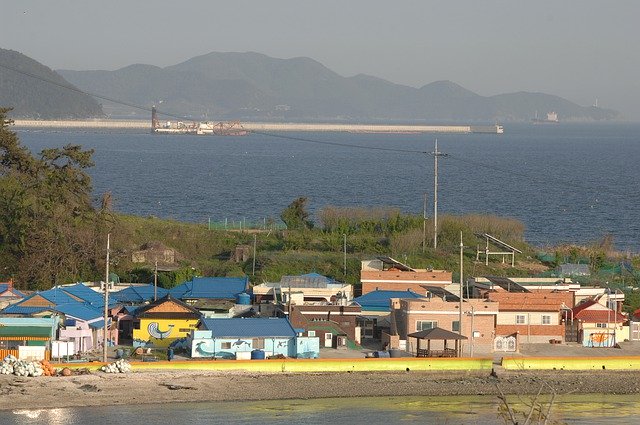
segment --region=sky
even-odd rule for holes
[[[597,1],[593,0],[520,1],[516,0],[417,0],[413,1],[351,0],[259,0],[123,1],[22,0],[5,2],[0,10],[0,47],[18,51],[54,69],[116,69],[135,63],[169,66],[209,52],[259,52],[276,58],[311,57],[342,76],[367,74],[416,88],[437,80],[450,80],[484,96],[520,91],[539,92],[558,95],[584,106],[592,105],[619,110],[626,119],[640,121],[640,0]]]

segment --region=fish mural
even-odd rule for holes
[[[148,324],[147,330],[150,336],[157,339],[162,339],[160,340],[167,338],[171,333],[174,326],[173,324],[169,325],[168,326],[169,329],[165,331],[160,330],[159,327],[159,323],[157,322],[152,322]]]

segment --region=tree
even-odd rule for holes
[[[303,197],[299,197],[292,202],[286,209],[282,211],[280,217],[289,230],[311,229],[313,227],[313,223],[309,219],[309,214],[306,209],[307,198]]]
[[[16,277],[19,284],[30,289],[44,289],[64,281],[92,278],[99,275],[97,271],[101,258],[102,235],[106,233],[103,228],[106,222],[91,204],[91,179],[85,170],[93,165],[91,158],[93,151],[84,151],[80,146],[68,145],[63,147],[43,150],[38,157],[21,145],[15,133],[9,130],[10,121],[5,118],[9,109],[0,108],[0,256],[7,268],[3,273]]]

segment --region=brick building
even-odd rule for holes
[[[499,311],[496,323],[496,336],[501,337],[515,336],[519,343],[548,343],[552,340],[565,341],[565,326],[562,322],[562,312],[573,307],[573,292],[515,292],[497,291],[486,293],[486,300],[499,303]]]
[[[361,314],[361,310],[360,306],[354,305],[350,306],[330,305],[292,305],[289,319],[293,327],[297,329],[304,329],[303,336],[307,336],[312,337],[316,336],[320,338],[320,347],[329,347],[340,348],[361,343],[361,333],[360,328],[357,323],[357,319]]]
[[[406,335],[419,331],[438,327],[449,331],[460,332],[460,301],[451,296],[445,298],[438,296],[434,296],[417,299],[392,299],[392,330],[389,339],[390,348],[402,348],[405,343],[407,352],[415,353],[417,345],[415,338],[410,338]],[[463,355],[492,352],[494,332],[499,303],[481,299],[469,299],[462,302],[462,322],[461,333],[468,338],[463,344],[462,349]],[[434,345],[432,349],[442,349]],[[392,338],[397,335],[397,342]]]
[[[447,288],[452,285],[452,272],[443,270],[423,269],[414,269],[389,257],[379,257],[374,260],[366,260],[361,262],[361,275],[360,279],[362,286],[362,295],[377,290],[404,291],[410,290],[417,293],[426,295],[426,290],[423,285],[437,286]]]

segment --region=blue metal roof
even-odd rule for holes
[[[287,318],[239,318],[217,319],[205,319],[201,320],[203,330],[208,330],[212,331],[212,336],[218,338],[229,337],[233,338],[238,337],[250,338],[257,337],[263,338],[276,337],[294,337],[297,335]]]
[[[26,294],[24,294],[11,285],[11,286],[7,283],[0,283],[0,294],[1,294],[9,290],[11,292],[16,296],[24,298]]]
[[[100,293],[97,292],[92,289],[81,283],[77,283],[77,284],[69,286],[61,286],[60,289],[67,293],[83,300],[89,303],[99,307],[104,307],[104,296]]]
[[[104,321],[103,319],[98,321],[90,323],[89,326],[90,327],[94,329],[102,329],[104,326]]]
[[[44,311],[51,311],[54,309],[51,307],[32,307],[22,306],[18,304],[12,304],[3,309],[0,313],[5,314],[9,314],[30,315],[40,313]]]
[[[123,303],[138,304],[154,300],[154,286],[149,284],[145,285],[133,285],[111,294],[116,301]],[[157,298],[162,298],[170,292],[166,289],[161,287],[157,287]]]
[[[169,292],[173,297],[182,299],[197,298],[224,299],[235,299],[236,295],[248,291],[248,277],[197,277],[173,288]]]
[[[38,295],[44,298],[50,302],[54,305],[64,304],[68,303],[79,302],[57,286],[53,288],[45,291],[35,293],[31,296],[27,298],[20,302],[21,303]]]
[[[390,298],[423,298],[423,296],[411,291],[400,291],[380,290],[376,290],[356,298],[353,300],[361,306],[363,311],[390,311]]]
[[[79,303],[75,302],[77,303],[72,303],[59,305],[55,307],[55,310],[65,315],[66,316],[75,318],[80,320],[87,321],[101,317],[103,318],[104,312],[100,309],[87,303]]]

